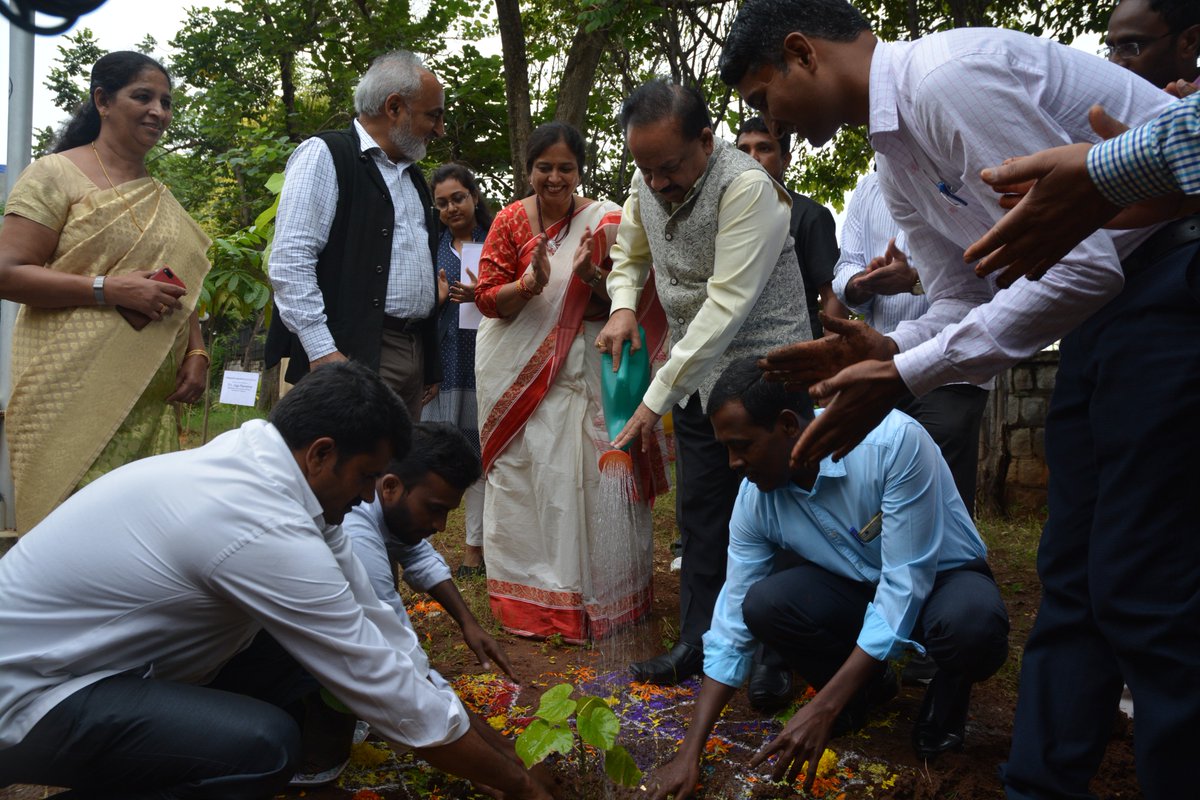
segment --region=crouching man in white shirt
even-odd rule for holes
[[[415,749],[433,765],[516,797],[547,799],[550,795],[516,760],[486,739],[451,689],[430,680],[430,666],[413,632],[378,598],[339,524],[354,504],[374,500],[375,484],[391,458],[409,449],[411,427],[402,403],[374,372],[352,362],[315,369],[275,407],[269,422],[252,421],[198,449],[151,458],[127,465],[84,487],[32,530],[0,562],[0,783],[46,783],[121,797],[268,798],[288,783],[300,761],[301,737],[294,695],[310,675],[388,741]],[[278,676],[255,675],[255,697],[221,674],[261,630],[277,641],[292,659],[280,659]]]

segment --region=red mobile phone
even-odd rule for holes
[[[138,311],[117,305],[116,309],[134,329],[139,331],[152,321],[150,317]],[[171,284],[186,290],[186,285],[169,268],[164,266],[151,274],[148,279]]]

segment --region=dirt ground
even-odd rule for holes
[[[460,582],[463,593],[481,621],[498,636],[522,680],[515,688],[496,677],[483,674],[449,617],[421,598],[407,597],[414,624],[425,640],[433,663],[448,679],[463,675],[455,685],[494,726],[509,734],[521,729],[547,687],[566,681],[607,699],[623,722],[619,740],[646,771],[670,758],[690,714],[694,682],[678,690],[660,690],[629,682],[627,662],[659,653],[674,638],[678,612],[678,578],[669,572],[673,526],[673,498],[667,496],[656,509],[655,595],[652,616],[621,636],[589,647],[523,640],[498,632],[487,613],[486,584],[482,577]],[[831,741],[828,766],[824,759],[814,796],[820,798],[949,798],[978,799],[1002,798],[996,768],[1007,757],[1021,650],[1038,604],[1038,587],[1033,560],[1039,525],[1033,520],[1021,522],[985,521],[980,527],[989,546],[991,564],[1007,603],[1012,623],[1010,660],[997,675],[974,689],[966,748],[926,763],[914,755],[910,742],[911,721],[920,705],[923,687],[907,686],[863,731]],[[381,743],[370,741],[356,747],[351,766],[336,785],[291,790],[279,798],[314,800],[382,800],[480,797],[465,783],[446,778],[410,755],[397,758]],[[745,765],[752,753],[780,729],[781,720],[763,720],[748,708],[744,692],[739,692],[709,744],[701,798],[804,797],[797,787],[770,783],[766,773],[754,774]],[[1092,789],[1103,800],[1140,798],[1133,766],[1132,725],[1123,715],[1116,715],[1109,749]],[[576,759],[558,758],[552,768],[564,780],[564,797],[636,797],[642,792],[612,789],[599,775],[598,758],[591,754],[592,769],[580,776]],[[450,530],[433,540],[453,567],[459,563],[461,516],[452,518]],[[53,793],[43,787],[0,788],[0,800],[30,800]]]
[[[986,521],[980,526],[989,545],[990,561],[1004,595],[1012,622],[1010,661],[995,677],[974,688],[966,749],[926,763],[915,756],[910,743],[911,722],[922,700],[923,686],[906,686],[865,730],[830,742],[838,765],[820,778],[814,796],[825,798],[961,798],[965,800],[1003,798],[996,771],[1009,749],[1021,649],[1035,615],[1039,597],[1034,558],[1040,523],[1034,519],[1017,522]],[[566,681],[606,697],[624,722],[618,742],[625,745],[644,769],[669,760],[691,710],[691,695],[664,697],[628,683],[627,662],[656,654],[673,641],[678,615],[678,576],[669,572],[673,536],[673,498],[663,498],[656,510],[655,597],[652,616],[617,641],[582,647],[520,639],[494,631],[505,647],[523,683],[513,702],[505,730],[514,730],[535,707],[545,688]],[[793,786],[769,784],[766,774],[755,775],[744,766],[752,753],[780,729],[781,721],[762,719],[748,708],[744,692],[739,692],[709,744],[710,755],[702,779],[706,798],[755,798],[804,796]],[[425,771],[409,767],[407,773],[383,769],[378,786],[366,786],[372,772],[349,770],[341,786],[290,792],[282,797],[312,800],[366,800],[426,797],[477,797],[465,783],[428,783]],[[1115,715],[1110,747],[1092,789],[1101,800],[1141,798],[1133,766],[1132,723],[1122,715]],[[411,599],[415,627],[431,641],[431,660],[447,677],[480,671],[447,615],[426,612]],[[555,766],[567,781],[566,797],[635,797],[642,793],[614,791],[596,778],[578,780],[574,761]],[[484,579],[464,581],[463,591],[481,621],[488,619]],[[459,539],[453,529],[433,540],[454,566],[458,563]],[[663,708],[648,724],[639,706]]]

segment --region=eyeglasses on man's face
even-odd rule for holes
[[[1149,45],[1160,40],[1174,35],[1173,31],[1156,37],[1140,40],[1133,40],[1114,44],[1106,43],[1098,49],[1097,53],[1111,61],[1138,57],[1146,50]]]

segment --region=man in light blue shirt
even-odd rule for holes
[[[751,767],[778,753],[774,778],[798,774],[805,762],[817,764],[830,737],[862,726],[871,707],[895,696],[896,678],[885,662],[910,650],[929,653],[940,668],[928,689],[913,732],[914,747],[923,758],[962,746],[971,684],[991,676],[1007,657],[1008,616],[985,559],[986,550],[954,486],[952,476],[935,443],[916,421],[895,410],[840,462],[826,458],[813,467],[790,468],[788,454],[813,416],[808,396],[765,381],[753,358],[726,368],[712,392],[708,411],[716,436],[729,450],[730,467],[744,476],[731,521],[727,576],[704,640],[704,679],[692,722],[678,755],[649,782],[655,798],[688,797],[696,785],[703,746],[719,714],[748,673],[756,640],[776,649],[818,692],[751,761]],[[817,770],[808,769],[809,790]]]

